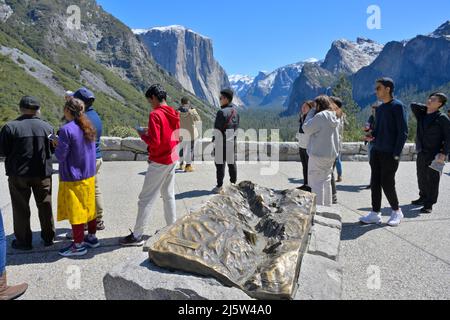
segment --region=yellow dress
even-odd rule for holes
[[[96,217],[95,190],[95,176],[85,180],[74,182],[64,182],[60,181],[59,185],[58,202],[58,211],[57,218],[58,222],[66,220],[70,221],[71,225],[76,225],[85,224],[95,219]]]

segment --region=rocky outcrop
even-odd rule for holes
[[[300,110],[300,104],[307,100],[313,99],[321,94],[329,94],[332,86],[337,79],[337,76],[331,72],[323,68],[318,63],[312,63],[305,65],[300,75],[293,84],[292,91],[288,101],[288,108],[285,115],[291,115],[298,114]]]
[[[353,76],[353,94],[356,101],[363,106],[376,100],[374,89],[374,83],[376,79],[383,76],[387,76],[393,78],[396,83],[396,88],[397,92],[407,89],[419,92],[430,90],[450,82],[450,21],[447,21],[431,34],[426,36],[420,35],[408,41],[399,42],[395,41],[388,43],[375,61],[369,66],[362,69]]]
[[[231,87],[227,74],[214,57],[212,40],[191,30],[181,26],[171,26],[167,27],[161,27],[144,30],[133,30],[144,44],[156,62],[178,80],[184,88],[202,99],[207,101],[211,104],[219,106],[219,98],[221,89],[227,88]]]
[[[362,68],[371,64],[381,52],[383,46],[371,40],[362,38],[358,38],[356,42],[354,42],[343,39],[335,41],[328,52],[325,59],[322,63],[309,64],[305,65],[300,76],[294,83],[287,105],[287,110],[284,115],[292,115],[298,113],[300,104],[305,101],[313,98],[320,94],[328,94],[340,75],[351,75],[358,71]]]
[[[237,95],[242,98],[246,96],[255,78],[247,75],[232,75],[228,77],[232,88]]]
[[[5,0],[0,0],[0,22],[3,23],[7,21],[9,17],[13,14],[13,11],[11,7],[5,3]]]

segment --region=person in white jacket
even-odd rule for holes
[[[312,109],[308,114],[305,124],[303,126],[303,130],[310,138],[307,151],[309,156],[308,172],[309,182],[312,192],[317,195],[317,205],[332,207],[332,190],[331,183],[333,167],[340,150],[340,135],[339,131],[340,119],[342,116],[342,112],[333,102],[328,96],[323,95],[315,98],[316,109]]]

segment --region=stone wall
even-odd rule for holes
[[[283,142],[279,143],[263,142],[238,142],[238,161],[258,161],[271,160],[272,154],[276,154],[278,149],[280,161],[300,161],[298,144],[295,142]],[[102,146],[104,161],[147,161],[147,147],[145,143],[138,138],[126,138],[124,139],[112,137],[102,137]],[[368,148],[362,143],[344,143],[343,147],[342,156],[342,161],[368,161]],[[195,157],[196,160],[212,160],[212,157],[208,158],[212,151],[212,144],[210,140],[203,140],[196,146]],[[406,144],[401,157],[401,161],[414,161],[418,158],[415,149],[415,144]],[[208,154],[207,158],[201,154]],[[273,160],[278,159],[274,156]]]

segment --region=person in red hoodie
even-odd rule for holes
[[[130,235],[120,240],[120,244],[124,246],[142,246],[144,243],[143,239],[144,229],[150,216],[154,203],[157,199],[160,192],[163,199],[165,218],[168,225],[175,223],[176,219],[175,184],[175,172],[178,159],[178,152],[180,121],[179,114],[171,107],[166,104],[167,94],[163,88],[159,85],[152,85],[146,93],[146,97],[152,106],[152,111],[149,118],[148,130],[138,130],[142,140],[147,143],[149,152],[149,165],[142,191],[139,197],[137,218],[134,230]]]

